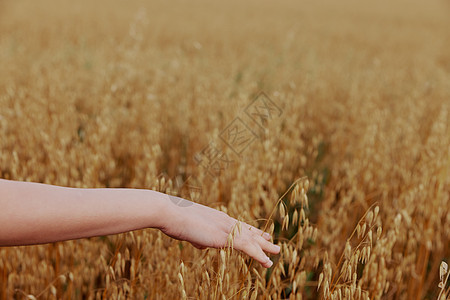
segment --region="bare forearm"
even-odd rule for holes
[[[149,190],[127,189],[76,189],[33,183],[0,180],[0,246],[35,244],[111,234],[150,227],[161,228],[167,216],[168,211],[172,205],[167,195]]]
[[[132,230],[153,227],[176,239],[188,241],[197,247],[202,249],[207,247],[220,248],[227,246],[229,234],[237,224],[237,220],[220,211],[180,198],[170,198],[165,194],[149,190],[125,189],[88,189],[68,188],[34,183],[10,181],[0,179],[0,246],[7,246],[37,244],[103,235],[114,234]],[[269,267],[273,264],[263,251],[274,254],[279,253],[280,248],[270,242],[270,235],[250,225],[243,223],[239,226],[244,229],[234,236],[234,248],[243,251],[258,261],[265,267]]]

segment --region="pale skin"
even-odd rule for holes
[[[15,246],[39,244],[113,234],[147,228],[156,228],[172,238],[189,242],[197,248],[226,248],[228,236],[238,221],[225,213],[197,203],[189,203],[182,200],[185,205],[181,205],[176,201],[172,201],[167,194],[150,190],[136,189],[112,189],[108,188],[88,189],[62,187],[43,184],[0,179],[0,246]],[[267,268],[272,266],[272,262],[266,253],[275,254],[280,253],[280,247],[270,242],[272,236],[241,221],[239,230],[235,231],[233,243],[234,248],[245,253]]]

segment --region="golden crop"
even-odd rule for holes
[[[0,2],[0,178],[32,181],[74,187],[126,187],[154,189],[182,196],[226,211],[231,215],[273,232],[282,249],[271,270],[264,270],[244,256],[228,249],[199,251],[186,242],[175,241],[152,229],[117,235],[36,246],[0,248],[0,299],[179,299],[433,299],[449,297],[438,285],[441,261],[450,261],[450,32],[449,3],[442,0],[420,1],[234,1],[96,1],[12,0]],[[235,119],[247,126],[258,136],[237,154],[224,142],[224,134]],[[279,109],[260,127],[245,111],[261,90]],[[211,144],[231,161],[211,177],[205,161],[198,163],[198,155]]]

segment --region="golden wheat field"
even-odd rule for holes
[[[104,1],[9,0],[0,2],[0,178],[76,187],[120,187],[152,189],[183,197],[224,211],[232,216],[273,233],[274,241],[282,247],[271,268],[266,270],[243,254],[227,249],[199,250],[187,243],[171,239],[155,229],[35,246],[0,248],[0,299],[448,299],[450,284],[442,262],[450,263],[450,5],[449,1],[309,1],[210,1],[200,0]]]

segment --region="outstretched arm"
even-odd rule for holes
[[[182,205],[166,194],[150,190],[130,189],[85,189],[61,187],[43,184],[5,180],[0,179],[0,246],[29,245],[112,234],[146,228],[156,228],[174,238],[187,241],[199,248],[213,247],[218,248],[227,246],[227,238],[237,221],[224,213],[208,207],[182,199]],[[280,251],[279,247],[271,243],[269,235],[250,225],[242,223],[240,232],[235,237],[233,246],[252,257],[265,267],[269,267],[273,264],[264,252],[276,254]]]

